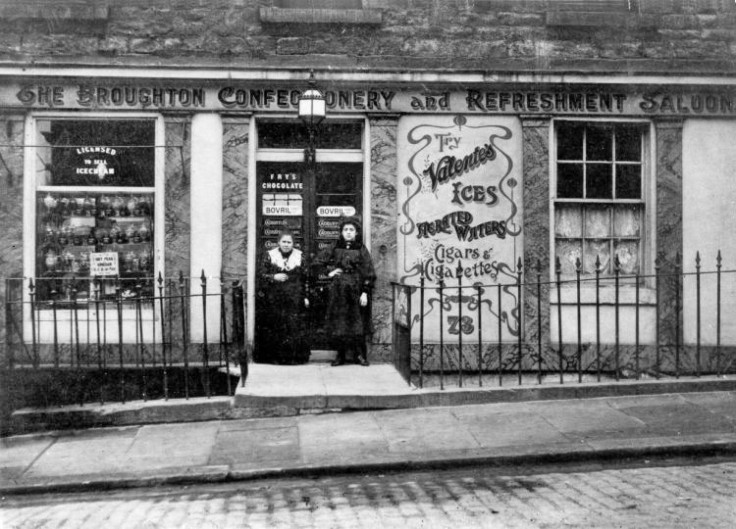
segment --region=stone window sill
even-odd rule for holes
[[[260,18],[262,22],[275,24],[284,23],[333,24],[378,25],[382,24],[382,14],[380,10],[364,9],[309,9],[260,7]]]

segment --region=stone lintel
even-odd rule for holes
[[[282,24],[280,23],[338,24],[380,25],[382,21],[382,14],[380,10],[360,9],[299,9],[293,8],[285,9],[266,7],[261,7],[259,12],[261,21],[265,23]]]

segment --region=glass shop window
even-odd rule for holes
[[[154,292],[155,153],[156,119],[69,119],[49,118],[36,120],[35,164],[36,178],[35,275],[37,279],[37,301],[51,300],[84,302],[93,299],[112,299],[119,295],[124,299],[151,296]]]
[[[618,256],[620,275],[642,274],[643,242],[645,231],[644,169],[645,129],[639,124],[566,122],[556,123],[556,185],[554,207],[555,256],[560,259],[563,276],[575,276],[578,258],[582,266],[582,275],[595,275],[597,261],[602,276],[614,276],[614,259]]]

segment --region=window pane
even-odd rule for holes
[[[611,128],[605,127],[587,127],[586,148],[587,160],[603,160],[608,161],[612,160],[613,132]]]
[[[155,124],[153,120],[86,120],[82,121],[64,120],[39,120],[37,124],[38,134],[37,165],[40,177],[39,181],[45,185],[153,187],[155,178]]]
[[[614,212],[614,235],[618,237],[632,237],[639,238],[641,233],[640,215],[641,209],[637,204],[633,206],[618,206]]]
[[[623,274],[633,274],[639,271],[640,254],[639,245],[639,241],[617,241],[614,246],[614,251],[619,260],[620,272]]]
[[[610,237],[611,233],[610,222],[610,207],[587,207],[585,217],[586,237],[600,238],[603,237]]]
[[[559,204],[555,210],[555,233],[557,237],[572,238],[577,238],[582,237],[582,214],[581,207],[576,205],[571,206]]]
[[[625,199],[637,199],[641,197],[641,165],[617,165],[616,170],[616,198]]]
[[[258,148],[286,148],[305,149],[308,144],[308,133],[305,125],[298,121],[286,122],[261,121],[258,125]],[[324,121],[318,128],[315,136],[317,148],[326,149],[361,149],[362,127],[361,122],[348,122]]]
[[[584,265],[586,273],[594,274],[596,270],[596,264],[599,264],[600,268],[600,272],[605,274],[610,272],[610,240],[593,239],[585,241],[585,261]]]
[[[612,164],[588,164],[586,167],[587,171],[586,184],[586,198],[599,198],[608,199],[613,198],[612,189]]]
[[[583,164],[560,163],[558,166],[557,193],[557,198],[583,198]]]
[[[362,176],[362,163],[320,163],[316,165],[316,174],[315,176],[317,193],[324,194],[354,195],[358,181]]]
[[[560,259],[561,271],[563,275],[574,275],[576,272],[575,264],[578,259],[582,260],[582,240],[571,240],[564,239],[556,241],[556,258]]]
[[[44,291],[39,283],[38,300],[49,299],[53,288],[61,295],[69,296],[72,289],[77,289],[76,299],[87,299],[90,295],[89,282],[94,274],[106,274],[126,280],[153,276],[154,195],[146,193],[125,193],[107,194],[103,193],[41,192],[37,194],[37,233],[36,276],[44,280]],[[149,296],[152,292],[152,282],[148,282],[141,294]],[[101,296],[114,295],[114,290],[101,292]],[[101,266],[94,268],[94,262],[103,262]],[[125,297],[134,297],[136,293],[130,293]]]
[[[583,137],[584,125],[577,123],[560,123],[557,129],[557,156],[558,160],[583,160]]]
[[[639,128],[628,126],[618,126],[616,129],[616,159],[619,161],[641,161],[641,132]]]

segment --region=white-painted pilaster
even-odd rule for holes
[[[222,142],[223,126],[219,114],[210,114],[195,114],[192,120],[191,157],[191,258],[192,293],[197,294],[202,293],[199,279],[203,270],[207,279],[207,327],[208,343],[219,340],[220,300],[216,294],[220,294],[220,274],[222,263],[222,217],[223,155]],[[191,318],[190,335],[193,343],[201,342],[204,337],[202,298],[193,297],[190,304]]]

